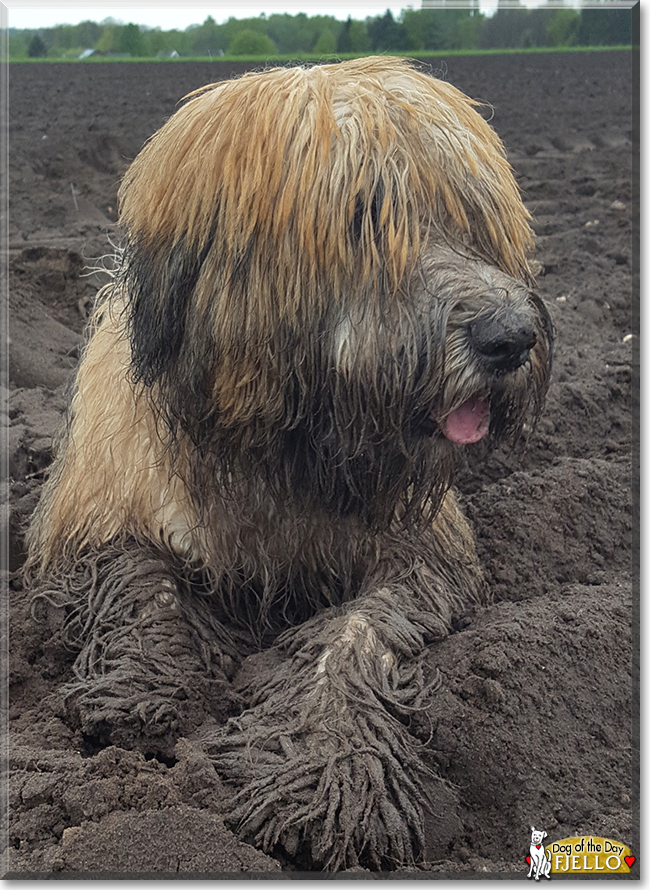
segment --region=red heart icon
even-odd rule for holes
[[[628,866],[629,867],[631,867],[634,863],[636,861],[636,857],[629,855],[631,856],[626,856],[625,855],[624,860]]]
[[[531,859],[529,855],[527,855],[526,858],[527,863],[530,865]]]

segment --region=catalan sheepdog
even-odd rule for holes
[[[369,58],[337,64],[274,69],[206,87],[194,93],[140,151],[119,190],[124,248],[115,278],[101,291],[55,460],[29,532],[28,570],[35,599],[59,610],[65,639],[78,653],[64,696],[68,719],[94,741],[161,750],[194,731],[232,794],[227,821],[245,840],[311,868],[403,868],[423,859],[430,770],[423,732],[414,731],[437,684],[424,670],[424,651],[449,633],[453,619],[484,596],[472,534],[451,487],[459,456],[476,442],[513,442],[536,421],[547,390],[552,338],[549,316],[534,287],[529,218],[498,137],[463,93],[400,59]],[[232,685],[244,657],[263,649],[273,668]]]

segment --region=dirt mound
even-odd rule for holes
[[[634,688],[638,607],[632,593],[636,565],[632,516],[634,384],[638,352],[632,309],[632,66],[629,52],[451,58],[438,66],[450,82],[491,106],[492,124],[503,138],[529,208],[536,218],[541,293],[549,304],[557,331],[554,375],[546,412],[523,452],[470,453],[458,487],[475,531],[494,604],[461,620],[454,634],[430,652],[430,670],[439,669],[444,680],[431,710],[413,724],[435,769],[449,784],[448,806],[429,819],[429,872],[523,874],[531,824],[543,826],[552,839],[584,834],[616,838],[638,849],[638,758]],[[220,818],[232,790],[225,787],[195,739],[182,737],[167,753],[96,744],[69,718],[59,692],[72,678],[73,654],[61,642],[55,615],[36,621],[20,585],[24,525],[34,507],[66,400],[65,389],[79,355],[89,304],[103,276],[95,270],[117,250],[116,193],[120,177],[147,137],[173,113],[179,98],[199,86],[243,72],[245,67],[215,63],[11,66],[11,138],[9,478],[1,516],[11,531],[11,752],[9,873],[26,876],[74,873],[155,875],[295,871],[296,862],[273,860],[234,837]],[[247,659],[233,685],[233,697],[250,676],[273,675],[274,659],[258,654]],[[203,731],[220,718],[206,713]]]

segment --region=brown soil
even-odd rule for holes
[[[615,838],[638,850],[638,779],[635,679],[638,660],[632,482],[635,355],[632,285],[632,66],[629,52],[453,58],[440,66],[449,82],[494,106],[493,125],[506,143],[539,236],[540,289],[551,308],[557,330],[555,370],[545,415],[525,452],[471,456],[459,482],[467,512],[473,522],[494,600],[430,653],[445,679],[435,704],[428,745],[441,775],[456,785],[461,805],[432,822],[431,873],[523,873],[531,823],[548,831],[550,840],[586,834]],[[216,874],[292,870],[238,840],[226,829],[219,815],[227,792],[203,752],[189,739],[179,741],[171,758],[115,747],[93,750],[57,709],[55,691],[70,678],[72,657],[50,640],[50,630],[33,619],[17,572],[24,557],[21,529],[34,506],[65,402],[65,386],[78,357],[86,313],[102,275],[87,271],[114,249],[117,182],[147,137],[173,113],[177,100],[194,88],[245,70],[243,64],[178,64],[12,65],[10,72],[10,302],[11,324],[9,412],[10,508],[3,508],[11,533],[11,691],[10,874],[59,873]],[[274,669],[258,655],[244,670]]]

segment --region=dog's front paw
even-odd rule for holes
[[[348,607],[319,615],[283,636],[266,657],[274,656],[271,667],[238,678],[250,709],[204,737],[203,744],[223,779],[237,790],[227,819],[241,837],[278,856],[280,846],[298,867],[336,870],[360,866],[384,870],[414,866],[425,858],[443,858],[450,840],[448,826],[457,828],[455,799],[448,786],[425,765],[426,748],[409,732],[416,715],[422,714],[439,681],[426,682],[419,653],[422,647],[421,627],[399,612],[400,597],[383,588]]]
[[[361,865],[380,870],[413,865],[422,857],[424,849],[423,809],[426,803],[424,791],[415,776],[413,753],[388,723],[381,728],[359,719],[357,735],[346,737],[326,731],[305,731],[279,722],[274,726],[256,721],[255,708],[204,739],[204,746],[222,777],[239,788],[226,817],[228,824],[244,839],[270,853],[282,853],[304,868],[344,869]]]
[[[79,650],[73,668],[75,677],[58,692],[58,709],[70,725],[82,732],[91,745],[115,744],[170,753],[179,734],[194,730],[210,713],[223,720],[240,709],[225,672],[233,665],[228,637],[211,610],[209,599],[194,594],[187,583],[172,576],[164,560],[133,544],[109,545],[81,563],[69,579],[34,595],[35,613],[41,604],[62,614],[61,635],[64,643]]]

